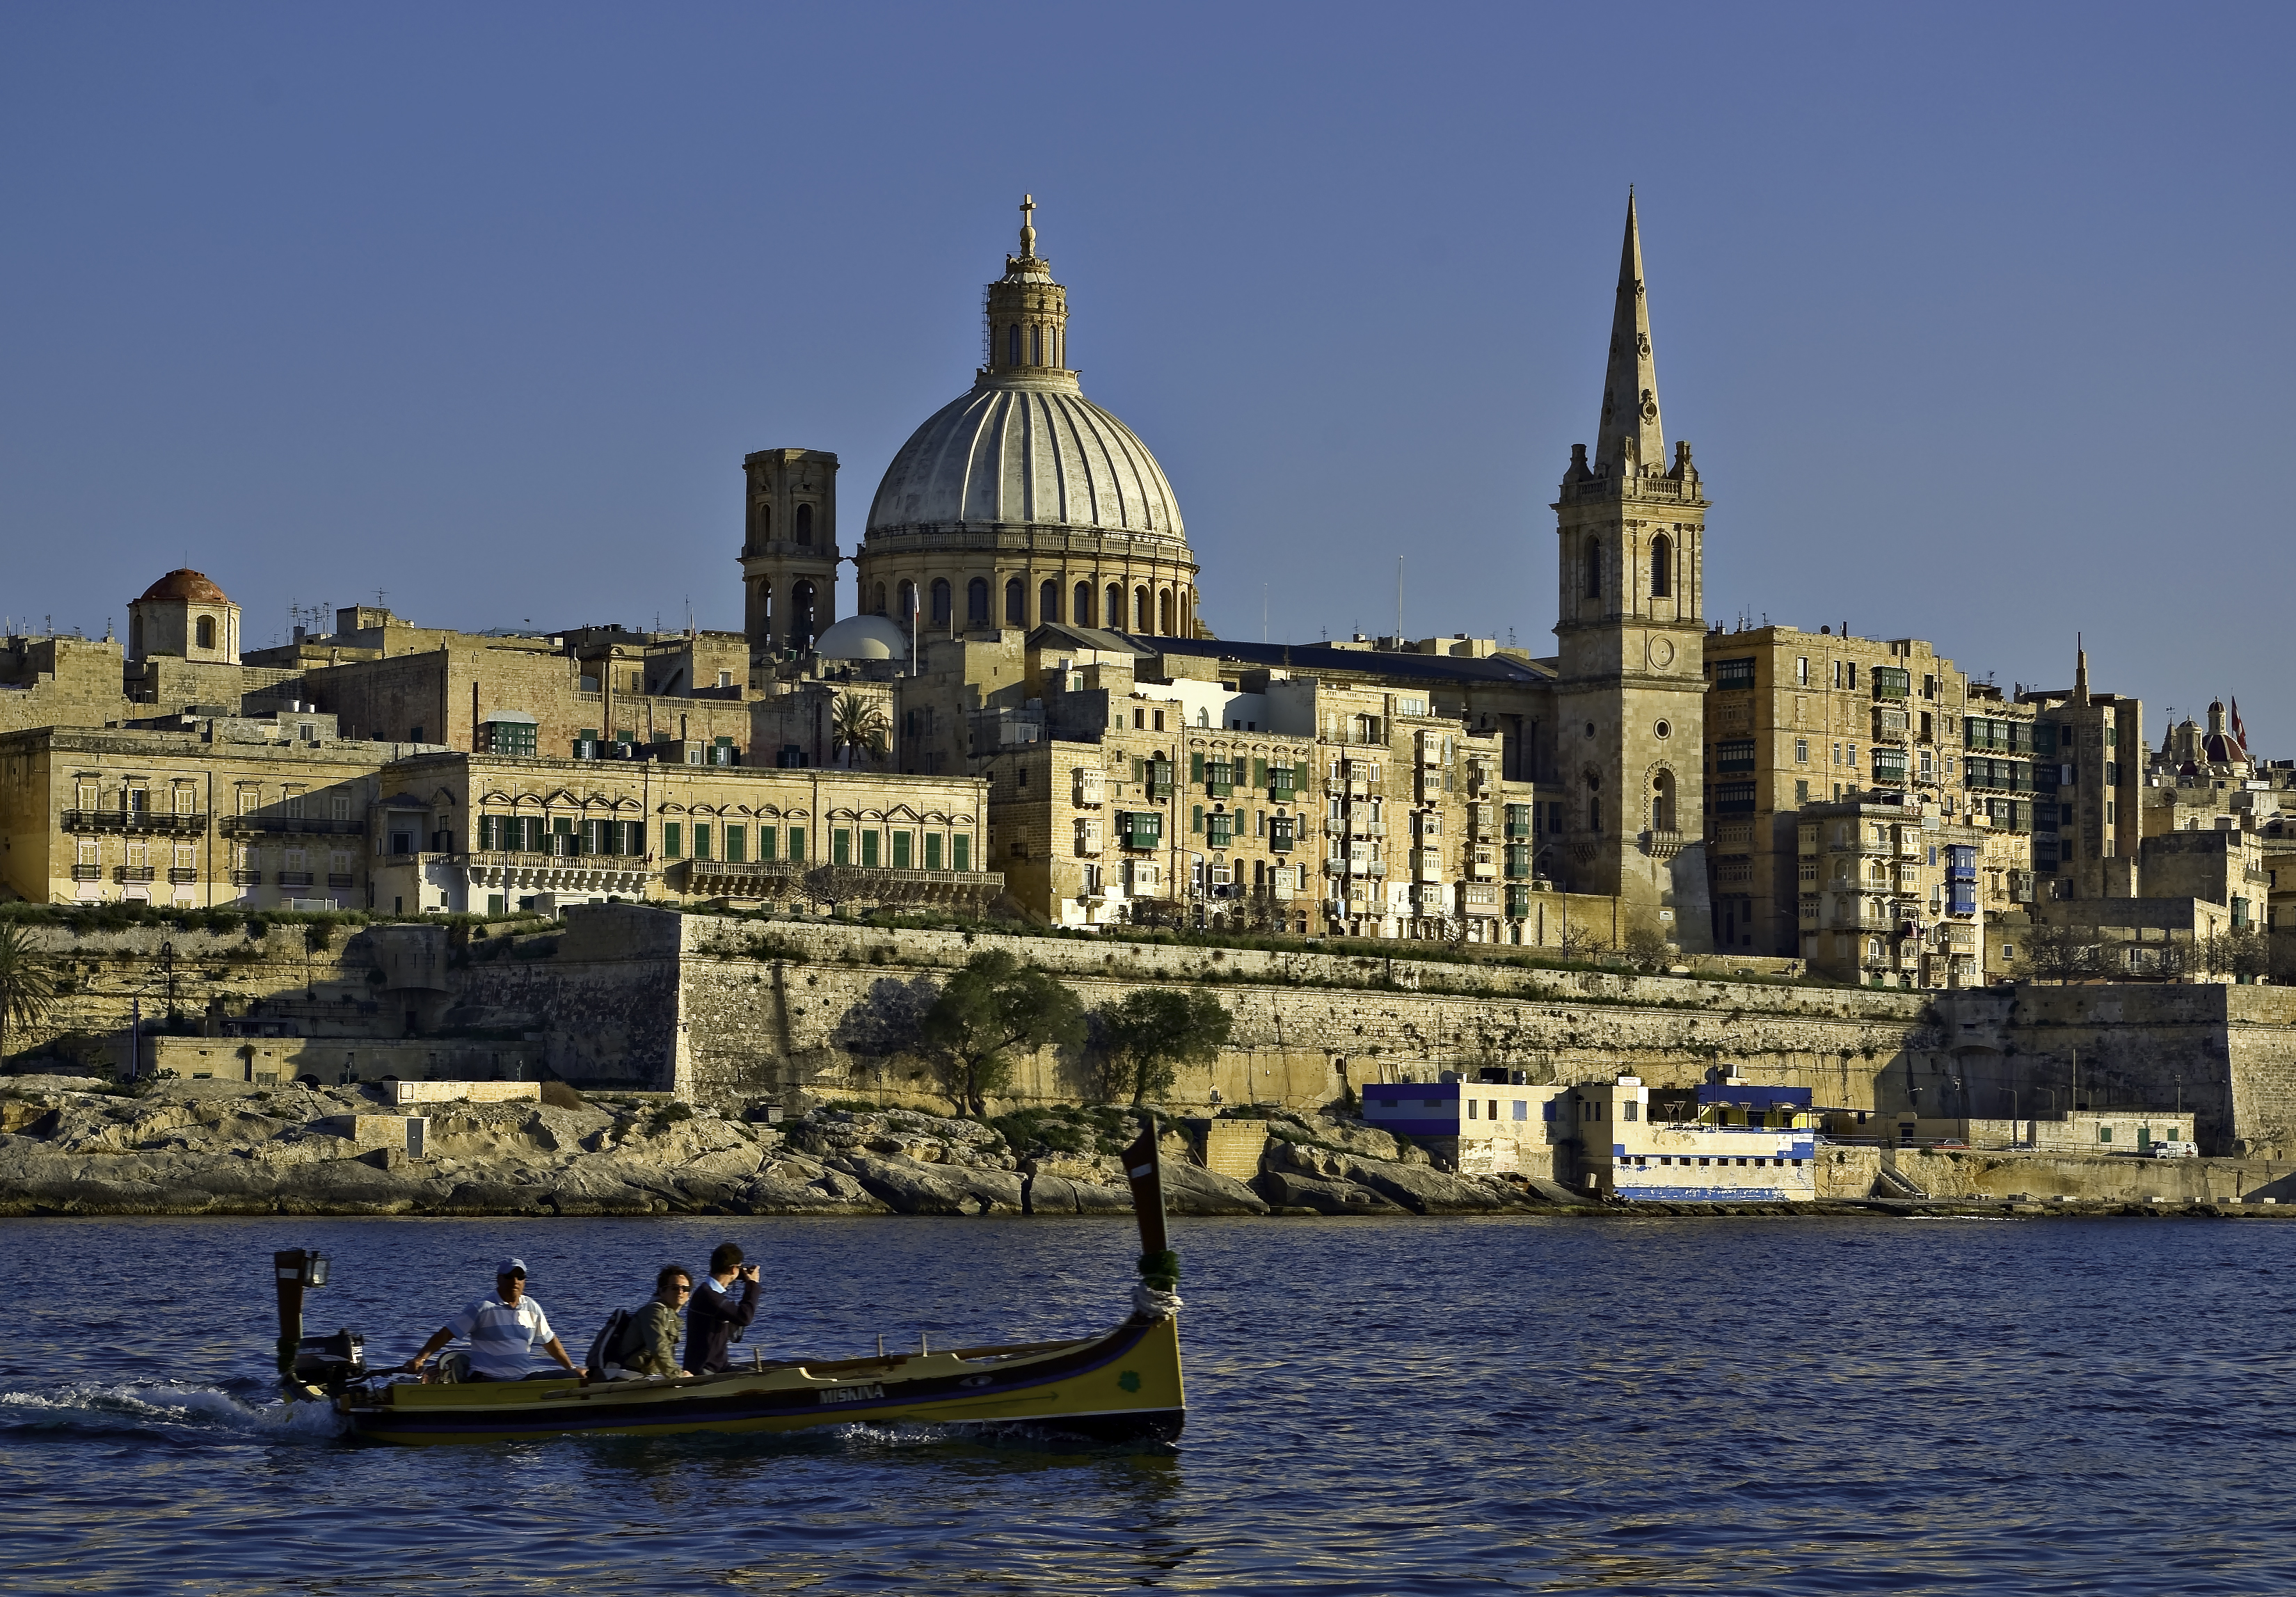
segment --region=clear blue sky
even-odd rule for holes
[[[1667,430],[1692,441],[1710,489],[1711,613],[1927,638],[1980,676],[2062,684],[2082,630],[2099,686],[2181,710],[2235,692],[2263,753],[2296,754],[2296,708],[2280,691],[2290,527],[2291,11],[2284,6],[1089,6],[16,5],[0,12],[0,610],[100,632],[155,575],[188,559],[243,604],[250,645],[285,633],[291,604],[373,599],[432,625],[682,621],[738,627],[739,459],[769,445],[837,451],[849,548],[882,469],[912,427],[964,388],[980,351],[978,302],[1032,190],[1045,251],[1071,293],[1071,361],[1160,455],[1181,500],[1215,630],[1292,638],[1392,628],[1395,556],[1407,555],[1406,630],[1490,635],[1551,651],[1554,484],[1595,419],[1624,191],[1638,184]]]

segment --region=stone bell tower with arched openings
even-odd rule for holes
[[[1630,190],[1603,402],[1591,464],[1587,446],[1576,446],[1556,503],[1559,575],[1556,775],[1564,787],[1564,884],[1570,891],[1619,897],[1622,931],[1655,929],[1686,953],[1710,950],[1711,930],[1704,858],[1702,558],[1706,503],[1687,442],[1677,444],[1669,464],[1661,425],[1636,206]]]
[[[775,448],[745,456],[745,537],[740,561],[743,575],[745,626],[753,663],[806,648],[834,621],[838,555],[835,494],[838,457],[832,453],[796,448]]]

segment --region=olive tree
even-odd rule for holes
[[[1072,989],[1039,968],[1024,964],[1007,951],[989,950],[975,954],[948,981],[918,1025],[922,1037],[939,1056],[947,1070],[949,1095],[960,1111],[985,1116],[988,1098],[1002,1092],[1011,1080],[1013,1050],[1033,1051],[1047,1045],[1071,1046],[1084,1040],[1086,1029],[1082,1003]]]
[[[1135,992],[1095,1011],[1106,1061],[1111,1097],[1128,1093],[1135,1106],[1169,1092],[1182,1065],[1210,1064],[1232,1035],[1233,1017],[1215,995],[1154,987]]]

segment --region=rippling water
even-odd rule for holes
[[[513,1249],[564,1339],[583,1346],[609,1306],[642,1299],[660,1263],[698,1265],[727,1235],[766,1265],[767,1354],[859,1354],[875,1347],[1086,1332],[1121,1316],[1134,1241],[1128,1222],[1003,1220],[15,1222],[0,1227],[12,1314],[0,1344],[0,1585],[12,1592],[1111,1592],[1121,1589],[1375,1593],[1484,1591],[2259,1593],[2296,1586],[2287,1283],[2296,1224],[2169,1221],[1553,1220],[1192,1222],[1181,1225],[1191,1421],[1176,1450],[1078,1453],[860,1427],[787,1439],[594,1440],[406,1451],[347,1445],[323,1409],[270,1401],[268,1253],[312,1244],[335,1257],[335,1284],[311,1299],[311,1330],[361,1326],[376,1363],[404,1357]]]

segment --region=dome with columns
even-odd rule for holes
[[[914,605],[934,633],[985,627],[1025,627],[1056,622],[1163,635],[1196,634],[1194,564],[1172,487],[1152,454],[1124,422],[1082,396],[1078,373],[1067,365],[1065,291],[1035,251],[1032,199],[1024,202],[1020,250],[985,296],[988,358],[969,391],[927,419],[897,454],[876,490],[858,556],[860,610],[904,622]]]

